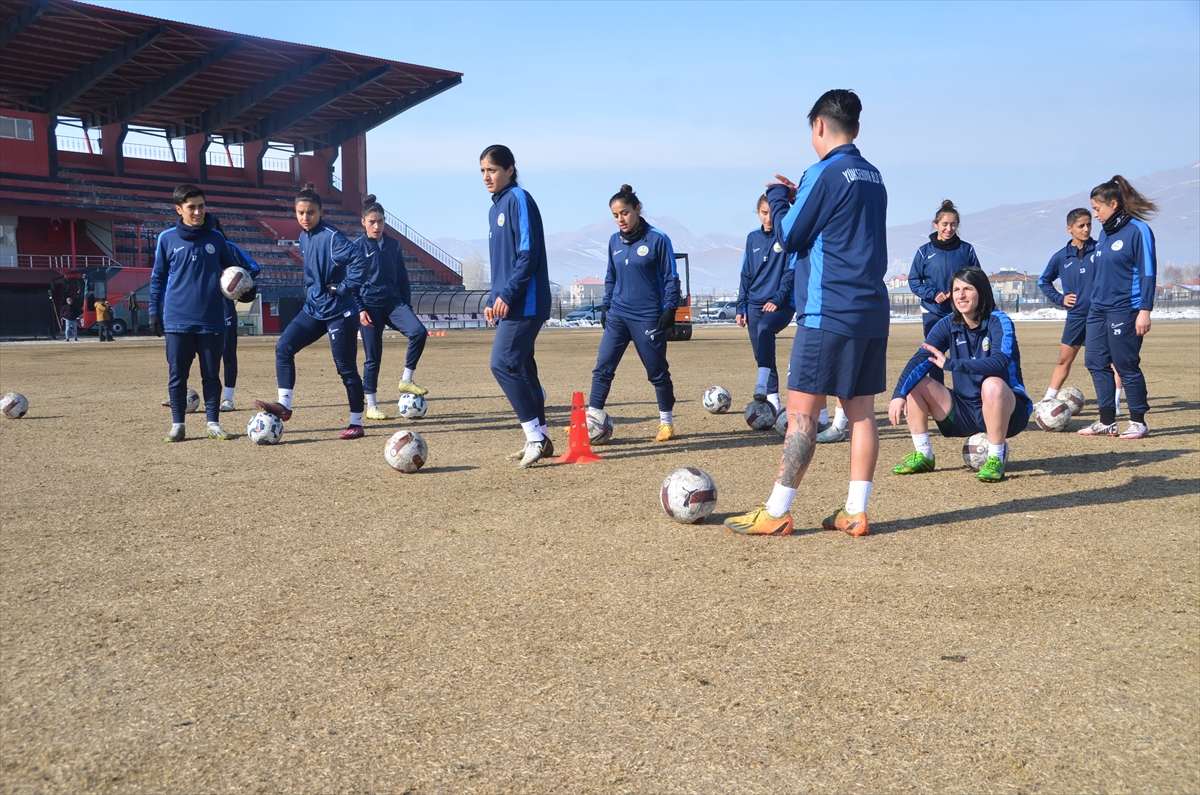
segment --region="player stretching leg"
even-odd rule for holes
[[[1140,354],[1143,338],[1150,330],[1157,269],[1154,234],[1145,221],[1157,211],[1157,206],[1143,196],[1119,174],[1092,190],[1090,197],[1095,216],[1103,225],[1091,262],[1096,270],[1085,334],[1085,363],[1092,376],[1101,418],[1078,434],[1088,436],[1117,436],[1114,367],[1125,385],[1130,421],[1120,439],[1139,439],[1150,435],[1144,416],[1149,409],[1145,380],[1140,368]]]
[[[1097,244],[1091,238],[1091,211],[1078,207],[1067,214],[1067,228],[1071,241],[1052,256],[1038,282],[1039,286],[1047,300],[1068,311],[1056,365],[1043,401],[1054,399],[1065,382],[1079,350],[1084,343],[1095,269],[1090,261]],[[1116,374],[1116,408],[1119,415],[1120,398],[1123,387],[1120,377]],[[1061,280],[1063,292],[1059,293],[1052,283],[1057,279]]]
[[[366,403],[366,419],[385,420],[389,417],[378,407],[376,394],[382,353],[382,339],[385,325],[389,325],[408,339],[405,369],[398,387],[400,391],[424,397],[429,391],[413,382],[414,373],[426,343],[428,332],[411,307],[411,289],[400,243],[385,234],[385,212],[372,193],[363,199],[361,221],[366,234],[356,241],[364,263],[364,276],[358,299],[363,308],[359,314],[365,359],[363,369],[363,381]]]
[[[364,436],[362,424],[364,407],[363,383],[357,369],[357,335],[359,319],[355,296],[361,284],[363,265],[361,253],[340,231],[322,221],[322,201],[310,182],[297,195],[295,201],[296,218],[302,228],[299,244],[304,263],[305,306],[286,328],[276,344],[277,402],[254,400],[255,406],[286,421],[292,416],[292,401],[296,379],[295,354],[324,335],[328,336],[336,369],[346,388],[350,411],[349,426],[339,434],[341,439],[355,439]]]
[[[491,145],[479,157],[484,186],[492,196],[493,204],[489,212],[489,246],[492,287],[489,306],[485,307],[485,319],[497,328],[489,367],[516,413],[526,438],[523,448],[507,458],[520,461],[519,468],[528,468],[539,460],[553,456],[553,446],[546,427],[544,397],[537,371],[534,348],[539,331],[550,315],[550,299],[548,265],[540,211],[531,196],[518,185],[514,155],[505,145]]]
[[[166,354],[169,366],[169,398],[173,425],[165,438],[166,443],[182,441],[186,438],[184,421],[188,378],[192,361],[198,356],[207,421],[208,438],[228,440],[233,437],[219,424],[219,404],[221,392],[219,369],[224,330],[224,297],[219,289],[222,270],[237,264],[224,238],[207,215],[204,193],[195,185],[185,184],[175,189],[173,199],[179,222],[159,236],[150,283],[149,310],[151,325],[157,336],[166,336]]]
[[[777,412],[781,410],[776,363],[776,337],[791,321],[795,313],[792,302],[794,263],[790,265],[781,243],[775,239],[770,214],[770,207],[765,194],[759,197],[757,210],[762,225],[748,234],[745,246],[735,320],[740,327],[747,328],[758,369],[754,392],[754,400],[770,402]]]
[[[892,472],[903,475],[934,471],[935,465],[927,421],[932,417],[945,437],[967,437],[985,430],[988,437],[988,457],[976,476],[981,482],[1000,482],[1005,475],[1006,441],[1026,428],[1033,406],[1023,387],[1019,351],[1011,319],[996,308],[990,283],[980,267],[963,267],[952,278],[952,314],[935,323],[923,344],[902,372],[889,407],[889,420],[896,426],[906,417],[915,448]],[[954,373],[954,389],[949,389],[930,376],[935,369]]]
[[[725,520],[729,531],[745,534],[789,535],[794,529],[789,509],[815,451],[818,417],[830,394],[840,398],[852,427],[849,493],[845,505],[823,521],[821,526],[859,536],[869,533],[866,508],[878,454],[878,433],[874,417],[874,396],[886,388],[886,353],[889,322],[889,300],[883,279],[887,269],[886,238],[887,194],[879,171],[862,157],[853,142],[859,133],[860,99],[850,90],[832,90],[821,96],[808,114],[813,147],[821,160],[806,171],[798,187],[781,176],[766,189],[776,236],[788,254],[810,252],[807,260],[796,259],[795,294],[799,317],[788,376],[787,429],[776,482],[765,507]]]
[[[631,340],[646,370],[648,379],[654,385],[660,418],[656,441],[663,442],[674,438],[673,409],[675,398],[667,360],[667,338],[674,325],[679,296],[679,282],[670,238],[641,218],[641,202],[628,184],[623,186],[610,200],[609,206],[620,231],[610,236],[605,296],[602,306],[603,335],[599,347],[589,400],[589,410],[603,411],[618,364]]]

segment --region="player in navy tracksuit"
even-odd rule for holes
[[[385,212],[372,193],[363,199],[361,222],[366,234],[356,241],[364,262],[364,277],[359,293],[361,333],[365,357],[363,376],[366,404],[366,418],[374,420],[386,420],[389,416],[378,407],[376,394],[382,353],[382,339],[385,326],[390,325],[408,339],[405,369],[398,386],[399,391],[424,397],[429,391],[413,382],[414,373],[426,343],[428,332],[411,307],[411,290],[402,248],[398,241],[385,234]]]
[[[169,368],[168,390],[173,423],[165,442],[179,442],[186,438],[184,421],[188,377],[192,361],[198,356],[209,438],[228,440],[232,436],[219,424],[219,406],[221,391],[219,368],[224,329],[224,297],[220,291],[220,277],[223,269],[237,264],[224,238],[207,215],[204,193],[194,185],[186,184],[176,188],[173,199],[180,221],[159,236],[150,283],[149,312],[152,327],[157,335],[166,337],[166,352]]]
[[[517,172],[512,152],[504,145],[491,145],[480,156],[481,172],[486,189],[493,195],[489,214],[489,247],[492,287],[489,306],[485,307],[485,319],[497,327],[489,367],[517,415],[525,436],[524,448],[508,456],[508,460],[520,460],[519,468],[531,467],[536,461],[553,456],[553,446],[546,426],[544,397],[533,352],[537,335],[550,314],[550,300],[548,264],[540,211],[531,196],[517,184]]]
[[[1111,364],[1124,383],[1131,422],[1119,438],[1138,439],[1150,435],[1144,416],[1149,409],[1145,379],[1140,368],[1140,353],[1143,337],[1150,332],[1157,268],[1154,234],[1145,222],[1157,209],[1156,205],[1144,197],[1119,174],[1091,191],[1090,199],[1096,217],[1103,225],[1091,262],[1096,269],[1085,335],[1085,363],[1092,376],[1101,418],[1079,434],[1117,436],[1115,386]]]
[[[620,230],[610,237],[602,314],[604,331],[599,347],[589,400],[589,410],[603,411],[618,365],[631,340],[655,389],[660,420],[656,441],[667,441],[674,437],[673,410],[675,398],[666,355],[668,337],[674,325],[679,298],[679,283],[670,239],[640,216],[642,204],[628,184],[610,199],[610,208]]]
[[[906,417],[915,448],[892,472],[902,475],[933,471],[936,463],[929,436],[928,421],[931,416],[945,437],[968,437],[986,430],[989,447],[987,460],[976,476],[982,483],[1003,481],[1007,456],[1007,439],[1025,430],[1032,411],[1032,401],[1025,392],[1020,363],[1020,353],[1011,319],[996,308],[988,276],[978,267],[964,267],[952,277],[953,314],[937,322],[899,377],[889,409],[889,419],[896,426]],[[953,391],[929,376],[938,369],[954,373]]]
[[[759,199],[757,209],[762,225],[748,234],[743,257],[736,315],[737,324],[748,329],[758,371],[754,392],[754,400],[769,401],[778,413],[781,408],[778,392],[778,374],[776,366],[776,335],[790,323],[795,313],[792,303],[793,273],[782,245],[775,237],[770,216],[770,206],[764,193]]]
[[[224,338],[222,355],[223,371],[223,393],[219,411],[226,412],[235,410],[234,397],[238,373],[237,344],[237,301],[226,298],[224,302]],[[227,244],[238,265],[248,271],[253,279],[257,280],[260,270],[256,262],[243,250],[233,242],[227,240]],[[239,298],[240,303],[252,303],[257,294],[257,284]],[[210,214],[218,231],[225,233],[218,218]]]
[[[357,296],[363,273],[362,253],[340,231],[322,221],[322,204],[313,184],[309,182],[298,194],[295,200],[296,218],[302,228],[299,243],[304,262],[305,306],[287,327],[276,344],[277,402],[254,400],[255,406],[286,421],[292,416],[292,403],[296,377],[295,354],[324,336],[328,336],[336,369],[346,388],[350,410],[349,426],[339,434],[341,439],[355,439],[364,436],[362,425],[364,406],[363,383],[357,369],[357,335],[359,327]]]
[[[1068,311],[1056,365],[1043,401],[1054,399],[1065,382],[1079,349],[1084,344],[1087,318],[1090,309],[1092,288],[1095,272],[1091,259],[1097,242],[1091,238],[1091,211],[1078,207],[1067,214],[1067,229],[1072,239],[1052,256],[1037,283],[1047,300]],[[1118,414],[1122,384],[1117,376],[1117,398]],[[1062,292],[1057,291],[1053,283],[1056,279],[1061,281]]]
[[[933,223],[934,230],[929,236],[930,242],[919,246],[910,269],[908,285],[911,291],[921,299],[923,329],[926,336],[937,322],[951,314],[951,282],[954,274],[963,267],[981,267],[974,249],[970,244],[960,239],[957,232],[960,221],[959,212],[951,200],[944,200],[935,215]],[[941,383],[944,377],[939,370],[930,375]]]
[[[886,389],[886,353],[889,324],[889,300],[883,279],[887,269],[886,232],[887,193],[880,172],[861,155],[853,142],[859,133],[860,99],[850,90],[831,90],[821,96],[808,114],[812,143],[820,161],[807,170],[798,186],[781,176],[767,190],[774,230],[786,253],[798,255],[794,277],[795,305],[799,316],[788,376],[788,427],[775,486],[764,508],[725,521],[729,531],[748,534],[788,535],[793,529],[789,509],[814,453],[820,412],[831,394],[839,398],[852,424],[850,482],[846,504],[821,522],[823,527],[862,536],[870,530],[865,511],[878,454],[878,432],[874,417],[874,396]]]

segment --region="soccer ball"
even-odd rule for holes
[[[788,419],[786,411],[780,411],[777,416],[774,427],[777,433],[782,437],[786,437],[788,426]]]
[[[408,393],[403,393],[400,398],[397,405],[399,414],[402,418],[409,419],[416,419],[424,417],[427,411],[427,402],[424,397]]]
[[[185,413],[196,413],[202,402],[200,394],[194,388],[189,388],[187,392],[185,408]]]
[[[711,477],[702,470],[692,467],[676,469],[663,482],[661,490],[661,501],[664,510],[669,517],[680,523],[700,523],[714,511],[717,501],[717,489]]]
[[[1067,403],[1071,410],[1073,416],[1079,414],[1086,402],[1084,394],[1079,388],[1068,386],[1059,390],[1057,398]]]
[[[246,432],[249,439],[257,445],[272,445],[280,443],[284,430],[284,424],[280,418],[267,412],[258,412],[251,417],[248,423]]]
[[[777,417],[777,413],[772,405],[767,402],[751,401],[747,406],[745,412],[745,420],[750,427],[755,430],[768,430],[774,427]]]
[[[725,388],[721,386],[712,386],[706,390],[703,396],[702,401],[704,407],[710,414],[721,414],[727,412],[731,406],[732,400],[731,393]]]
[[[236,266],[232,266],[223,270],[220,279],[220,289],[225,298],[237,301],[254,287],[254,282],[250,272],[243,268]]]
[[[1054,399],[1040,401],[1034,407],[1034,417],[1038,426],[1043,430],[1052,432],[1063,431],[1069,426],[1072,414],[1072,410],[1069,404],[1062,400]]]
[[[613,432],[613,422],[609,414],[602,410],[589,407],[586,411],[589,440],[592,445],[601,445],[606,443],[611,439]]]
[[[978,471],[986,462],[988,455],[989,444],[986,432],[980,432],[965,440],[962,447],[962,454],[965,465],[973,471]],[[1012,446],[1011,440],[1007,440],[1004,459],[1004,463],[1007,464],[1011,454]]]
[[[428,457],[428,449],[427,444],[421,435],[414,431],[402,430],[394,434],[385,445],[384,457],[389,466],[400,472],[409,474],[416,473],[424,464]]]
[[[0,397],[0,410],[6,418],[13,419],[18,419],[24,417],[28,409],[28,401],[23,395],[13,392],[9,392]]]

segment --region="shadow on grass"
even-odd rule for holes
[[[1033,476],[1100,473],[1118,469],[1137,467],[1174,460],[1185,455],[1198,453],[1196,449],[1175,448],[1145,450],[1131,449],[1035,459],[1014,459],[1009,469],[1012,473]],[[1129,441],[1130,446],[1138,443]]]

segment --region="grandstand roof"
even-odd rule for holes
[[[81,118],[88,127],[122,123],[167,129],[173,138],[196,133],[223,135],[229,143],[270,140],[295,144],[300,151],[335,146],[460,83],[461,73],[239,34],[93,6],[71,0],[0,0],[0,107]],[[236,15],[236,4],[221,9]]]

